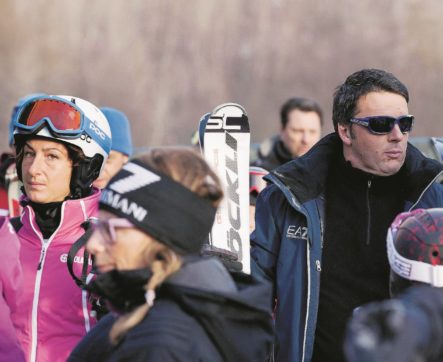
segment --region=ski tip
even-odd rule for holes
[[[236,109],[234,108],[240,109],[243,114],[247,116],[247,113],[244,107],[239,104],[231,102],[229,103],[224,103],[214,108],[213,112],[212,110],[212,115],[216,114],[216,113],[225,108],[229,109],[230,108]]]
[[[250,133],[249,124],[249,120],[245,110],[242,106],[236,103],[224,103],[214,108],[214,109],[210,114],[206,114],[202,117],[199,129],[201,140],[203,140],[205,134],[214,132],[218,133],[227,131],[231,133]],[[203,150],[202,141],[200,144]],[[209,117],[205,117],[209,115]]]

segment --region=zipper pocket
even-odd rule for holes
[[[370,191],[372,180],[368,180],[368,186],[366,194],[367,208],[367,221],[366,240],[366,245],[369,245],[370,243],[370,237],[371,217],[370,199],[369,191],[370,193]]]

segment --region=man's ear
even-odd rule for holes
[[[123,163],[126,164],[128,162],[129,158],[127,155],[124,155],[123,159]]]
[[[338,123],[337,128],[338,134],[342,141],[344,145],[351,145],[352,141],[351,131],[350,126],[351,128],[351,124],[346,124],[346,125]]]

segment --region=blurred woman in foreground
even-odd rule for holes
[[[199,257],[200,250],[212,226],[216,209],[222,198],[220,182],[201,157],[189,149],[169,148],[152,150],[126,164],[103,191],[100,207],[100,220],[86,248],[95,256],[96,265],[100,273],[92,286],[92,291],[106,298],[114,313],[109,314],[87,335],[71,354],[70,361],[124,360],[144,361],[261,361],[268,355],[272,340],[271,303],[270,287],[244,274],[230,274],[218,259]]]

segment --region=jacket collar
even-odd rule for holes
[[[82,223],[92,217],[97,217],[98,213],[98,208],[101,191],[95,188],[94,187],[93,192],[90,196],[81,199],[69,200],[64,201],[62,205],[61,217],[59,226],[50,239],[52,239],[56,236],[61,237],[71,236],[73,232],[77,232],[79,229]],[[40,239],[44,239],[35,220],[34,210],[29,205],[24,208],[21,220],[24,228],[29,232],[33,231]]]
[[[322,138],[309,152],[302,156],[279,167],[270,172],[292,191],[302,203],[320,196],[325,192],[326,179],[328,174],[329,168],[333,163],[336,157],[342,150],[342,142],[336,133],[332,133]],[[443,165],[437,161],[426,157],[415,147],[408,142],[404,166],[406,190],[407,200],[415,202],[423,191],[443,169]],[[272,182],[272,178],[267,179]]]
[[[227,270],[219,260],[214,258],[204,258],[197,256],[183,256],[183,265],[181,269],[170,277],[167,281],[167,283],[186,287],[194,288],[217,293],[233,293],[237,291],[236,287]]]
[[[291,154],[283,142],[280,137],[279,137],[277,141],[274,144],[273,150],[276,157],[280,163],[281,164],[288,162],[295,158]]]

